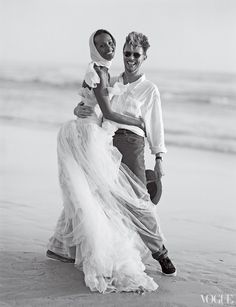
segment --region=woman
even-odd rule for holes
[[[148,251],[138,234],[135,226],[140,224],[137,216],[146,210],[152,210],[153,207],[145,186],[121,163],[121,154],[112,144],[112,136],[114,132],[108,122],[105,128],[100,128],[100,120],[94,111],[93,116],[83,119],[75,120],[65,123],[60,130],[58,136],[58,153],[59,177],[63,198],[64,209],[58,221],[55,233],[48,244],[48,255],[60,255],[69,259],[75,259],[75,265],[83,270],[86,284],[92,291],[98,291],[102,293],[116,291],[155,291],[158,286],[144,271],[144,267],[141,257]],[[94,108],[98,103],[104,117],[115,122],[133,125],[143,128],[142,120],[121,115],[112,111],[109,102],[109,95],[118,95],[124,91],[124,87],[109,88],[109,77],[108,72],[115,50],[115,41],[111,34],[104,30],[98,30],[89,38],[90,50],[92,61],[89,65],[84,80],[84,85],[81,91],[81,96],[85,104]],[[127,208],[135,208],[136,216],[131,216],[133,211]]]

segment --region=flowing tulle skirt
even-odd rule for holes
[[[93,291],[98,291],[102,293],[128,291],[154,291],[159,287],[150,276],[146,275],[142,257],[148,251],[137,232],[138,216],[146,210],[153,210],[146,188],[142,184],[126,167],[121,165],[121,154],[112,144],[112,130],[101,128],[96,121],[74,120],[64,124],[58,133],[58,153],[59,179],[63,200],[63,210],[57,224],[55,232],[48,245],[50,250],[61,255],[75,259],[75,265],[83,270],[86,285]],[[136,211],[136,216],[132,216],[131,209]]]

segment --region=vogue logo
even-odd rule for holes
[[[225,306],[227,305],[236,306],[234,305],[236,301],[234,299],[234,295],[232,294],[218,294],[212,295],[214,294],[209,294],[203,295],[202,293],[201,298],[203,303],[208,304],[216,304]]]

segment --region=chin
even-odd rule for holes
[[[134,73],[138,70],[134,69],[126,68],[126,70],[130,73]]]
[[[135,68],[130,68],[127,64],[127,67],[125,64],[125,68],[127,72],[131,73],[135,73],[137,70],[136,66]]]
[[[110,61],[113,59],[113,55],[112,57],[105,56],[107,57],[104,57],[105,60]]]
[[[114,57],[114,53],[112,53],[112,54],[104,56],[105,59],[109,61],[113,59]]]

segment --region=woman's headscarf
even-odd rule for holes
[[[100,83],[100,79],[97,73],[94,68],[94,64],[96,64],[98,66],[104,66],[108,68],[109,69],[111,65],[112,61],[112,60],[109,61],[103,58],[99,53],[96,48],[94,41],[94,36],[96,35],[97,31],[95,31],[90,37],[89,39],[90,55],[92,62],[89,63],[84,79],[85,81],[90,87],[95,88],[98,83]],[[104,33],[106,33],[110,35],[115,45],[115,40],[111,34],[107,31],[104,31]]]

